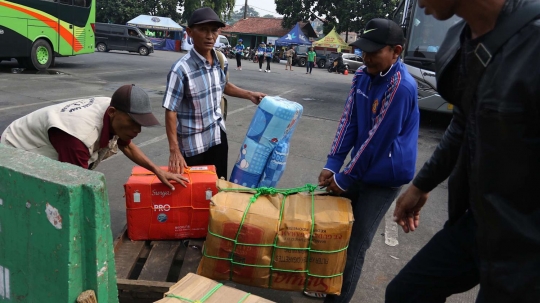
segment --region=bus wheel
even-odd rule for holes
[[[141,46],[138,51],[141,56],[147,56],[149,55],[149,51],[148,48],[144,47],[145,46]]]
[[[97,50],[100,52],[106,52],[107,50],[107,48],[105,44],[103,43],[98,43],[97,46]]]
[[[35,42],[32,47],[31,54],[31,62],[34,68],[38,70],[46,70],[50,65],[52,61],[53,55],[51,47],[45,40],[40,39]]]

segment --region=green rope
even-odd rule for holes
[[[170,297],[189,302],[190,303],[203,303],[216,292],[219,288],[223,286],[223,284],[221,283],[219,283],[204,296],[199,300],[193,300],[185,298],[172,294],[167,294],[166,297]],[[239,303],[243,302],[241,301],[239,301]]]
[[[311,253],[319,253],[328,254],[341,252],[347,249],[348,245],[343,248],[337,250],[327,251],[313,250],[311,247],[315,223],[314,202],[315,191],[318,186],[306,183],[306,186],[287,189],[278,189],[270,187],[250,188],[237,188],[219,189],[219,191],[232,192],[245,192],[254,193],[245,209],[237,232],[234,239],[230,238],[214,233],[208,229],[209,234],[216,237],[233,242],[234,244],[229,258],[211,256],[206,253],[206,246],[203,250],[203,256],[208,258],[226,261],[230,262],[230,268],[229,279],[232,280],[233,270],[233,265],[236,265],[270,269],[269,287],[271,288],[272,284],[272,271],[299,273],[305,273],[308,277],[329,278],[343,276],[343,272],[336,274],[327,276],[311,274],[309,271]],[[273,244],[259,244],[239,243],[238,239],[251,205],[256,202],[260,196],[282,194],[283,198],[278,221],[278,229],[282,223],[285,201],[287,196],[301,192],[307,192],[311,193],[311,200],[312,204],[311,211],[311,217],[312,221],[310,233],[309,246],[306,248],[295,248],[278,246],[279,232],[276,236]],[[292,270],[278,269],[274,268],[272,264],[269,265],[262,265],[250,264],[234,261],[233,258],[238,245],[246,246],[265,247],[273,246],[274,248],[292,250],[307,250],[308,253],[306,270]],[[276,249],[272,250],[272,263],[274,261]],[[306,289],[309,281],[307,277],[305,280],[304,289]]]

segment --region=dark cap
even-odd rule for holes
[[[368,53],[377,51],[386,46],[404,45],[405,40],[403,30],[398,24],[391,20],[379,18],[375,18],[368,22],[360,38],[349,45],[357,47],[363,51]]]
[[[124,85],[117,89],[112,96],[110,106],[128,114],[134,121],[142,126],[150,126],[161,125],[152,113],[152,111],[149,98],[146,92],[132,83],[131,85]]]
[[[215,12],[211,8],[207,7],[203,7],[198,9],[193,12],[188,22],[188,27],[192,27],[193,25],[214,22],[212,23],[217,23],[222,27],[226,27],[225,23],[223,23]]]

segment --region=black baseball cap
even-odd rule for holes
[[[198,9],[194,11],[190,18],[188,22],[188,27],[192,27],[193,25],[207,23],[218,23],[220,27],[226,27],[225,23],[222,22],[218,16],[214,11],[214,10],[209,7],[204,7]]]
[[[130,85],[124,85],[117,89],[112,96],[110,106],[128,114],[134,121],[142,126],[155,126],[160,124],[156,117],[152,114],[152,110],[149,98],[146,92],[141,88],[132,84]]]
[[[403,45],[405,41],[403,30],[398,24],[391,20],[380,18],[375,18],[368,22],[360,38],[349,45],[358,47],[361,50],[368,53],[377,51],[388,45],[392,46],[399,45]]]

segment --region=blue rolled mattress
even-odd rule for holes
[[[263,186],[272,187],[276,186],[284,171],[289,150],[289,144],[290,140],[303,111],[303,107],[298,103],[279,97],[274,97],[266,96],[259,105],[256,111],[249,127],[245,138],[241,146],[239,155],[230,177],[231,182],[244,186],[254,188]]]

